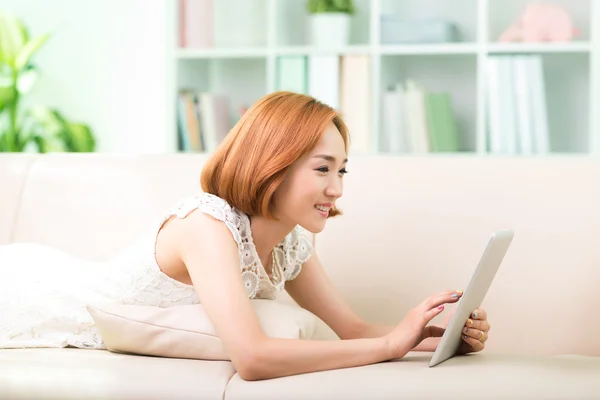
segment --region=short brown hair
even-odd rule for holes
[[[264,96],[248,109],[239,121],[231,130],[203,167],[201,175],[201,184],[202,190],[224,199],[233,207],[251,216],[258,215],[273,219],[272,196],[283,180],[290,165],[315,148],[322,138],[328,124],[333,123],[341,134],[347,152],[349,140],[348,130],[339,113],[333,108],[307,95],[284,91],[279,91]],[[340,211],[334,207],[329,212],[330,217],[340,215]]]

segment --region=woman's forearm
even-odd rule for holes
[[[403,354],[393,354],[385,337],[393,330],[394,326],[370,324],[365,324],[353,337],[342,340],[322,341],[266,338],[260,342],[252,352],[250,357],[238,371],[244,380],[257,380],[274,378],[305,373],[367,365],[401,357]],[[441,338],[427,338],[418,345],[407,351],[434,351]]]
[[[373,324],[364,324],[361,328],[356,334],[355,338],[379,338],[384,336],[391,332],[395,327],[393,326]],[[440,338],[435,338],[431,337],[425,339],[410,351],[417,351],[430,352],[435,351],[439,343]]]
[[[382,337],[390,333],[396,327],[385,325],[371,324],[365,323],[360,329],[357,333],[357,338],[377,338]]]
[[[266,338],[258,345],[250,358],[245,364],[243,370],[237,369],[244,380],[259,380],[312,372],[360,366],[386,361],[392,358],[388,342],[383,338],[369,338],[349,340],[343,340],[321,341]]]
[[[418,345],[414,347],[411,351],[431,352],[435,351],[439,343],[440,339],[439,337],[430,337],[421,341]]]

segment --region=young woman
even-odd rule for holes
[[[241,377],[248,380],[271,378],[309,372],[364,365],[402,357],[411,350],[434,351],[444,329],[426,324],[443,310],[444,304],[458,302],[461,291],[448,291],[432,295],[414,308],[395,327],[366,324],[349,308],[328,279],[305,232],[322,232],[328,218],[340,215],[334,203],[341,197],[349,143],[348,130],[339,114],[333,109],[308,96],[287,92],[277,92],[265,96],[246,112],[203,168],[201,175],[202,193],[176,202],[156,227],[124,254],[100,264],[87,262],[44,246],[23,243],[0,246],[0,311],[0,348],[64,346],[105,348],[85,306],[98,300],[166,307],[187,304],[202,303]],[[274,299],[284,289],[302,306],[324,320],[343,340],[322,342],[269,338],[263,332],[249,300],[255,298]],[[462,353],[482,351],[490,328],[484,310],[474,310],[463,331]]]

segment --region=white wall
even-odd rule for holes
[[[0,10],[11,12],[22,18],[34,36],[50,30],[54,34],[35,60],[43,75],[30,99],[57,108],[69,118],[89,123],[94,131],[98,142],[98,152],[130,152],[153,153],[163,151],[166,147],[166,115],[164,111],[167,87],[167,4],[166,0],[0,0]]]

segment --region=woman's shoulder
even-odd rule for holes
[[[200,209],[211,212],[213,214],[221,215],[224,213],[230,213],[239,214],[239,212],[234,208],[224,199],[213,194],[205,192],[202,192],[197,194],[178,199],[171,207],[165,217],[169,217],[175,215],[180,218],[185,218],[193,211]]]
[[[186,219],[190,219],[190,215],[194,215],[194,218],[199,218],[203,219],[207,217],[221,221],[227,226],[237,242],[241,242],[241,237],[247,224],[245,219],[245,215],[235,208],[230,205],[225,199],[207,192],[203,192],[187,197],[181,198],[174,203],[163,218],[161,224],[170,219],[175,218],[182,220]],[[195,211],[201,211],[197,214]]]

